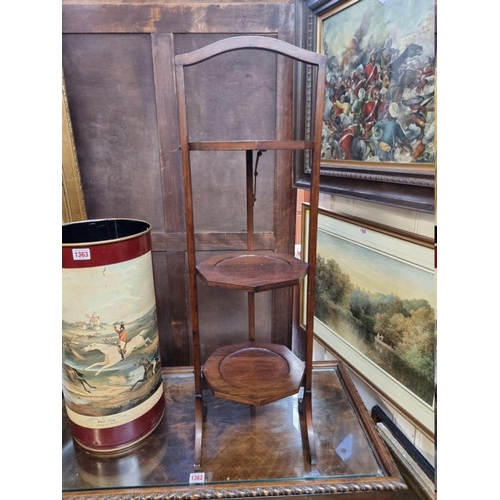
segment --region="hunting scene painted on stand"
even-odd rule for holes
[[[63,293],[65,297],[62,315],[62,345],[63,389],[67,407],[78,414],[96,417],[116,414],[137,406],[151,397],[158,389],[162,382],[155,300],[150,253],[136,259],[118,264],[84,269],[63,269]]]
[[[435,11],[434,0],[351,0],[318,17],[318,51],[327,56],[327,75],[323,121],[322,159],[334,163],[363,162],[364,166],[374,163],[414,164],[413,166],[433,165],[435,161],[435,86],[436,68],[435,45]]]

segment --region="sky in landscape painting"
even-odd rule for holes
[[[426,299],[433,308],[435,307],[434,273],[401,261],[332,235],[318,231],[318,252],[325,260],[334,259],[343,271],[349,275],[354,285],[366,291],[397,295],[400,299]]]

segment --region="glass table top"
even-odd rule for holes
[[[147,437],[130,449],[108,454],[91,452],[81,447],[72,439],[70,424],[63,402],[62,431],[62,482],[63,498],[82,498],[91,491],[96,499],[112,490],[118,499],[137,489],[145,493],[173,496],[182,492],[197,492],[207,498],[217,498],[233,496],[266,496],[270,493],[261,489],[271,488],[273,495],[286,495],[304,492],[314,493],[378,489],[391,490],[407,489],[385,448],[344,367],[336,362],[314,364],[312,388],[313,420],[317,454],[317,465],[310,465],[306,440],[305,415],[299,412],[300,393],[262,406],[255,407],[214,397],[208,389],[203,392],[207,413],[203,426],[203,438],[201,472],[205,474],[203,484],[192,484],[195,428],[194,408],[195,404],[194,379],[191,369],[166,369],[163,376],[165,392],[166,412],[158,427]]]

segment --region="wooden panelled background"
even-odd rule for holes
[[[277,0],[264,2],[225,1],[212,4],[193,1],[186,3],[113,0],[63,0],[62,60],[67,97],[88,219],[124,217],[146,220],[152,225],[153,255],[162,362],[166,366],[192,365],[182,184],[173,62],[174,55],[191,51],[225,37],[246,34],[271,36],[294,44],[296,11],[295,3]],[[285,138],[292,134],[292,67],[274,55],[241,51],[187,69],[190,140]],[[220,250],[239,250],[245,248],[245,152],[193,153],[193,184],[195,195],[195,218],[198,258],[203,259]],[[295,231],[296,193],[292,186],[291,157],[267,152],[260,158],[255,211],[256,247],[293,253]],[[247,337],[246,294],[209,288],[199,282],[200,333],[202,361],[218,346]],[[257,293],[257,339],[291,345],[293,290]]]

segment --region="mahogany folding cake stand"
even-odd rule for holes
[[[175,56],[176,79],[185,204],[193,357],[195,388],[195,437],[194,470],[200,470],[202,453],[202,430],[206,409],[203,399],[203,387],[208,387],[214,396],[254,406],[264,405],[303,391],[300,412],[305,415],[310,463],[316,464],[316,452],[312,413],[312,358],[317,230],[322,122],[326,59],[324,55],[308,51],[277,39],[259,36],[243,36],[224,39],[192,52]],[[184,68],[223,54],[241,49],[269,51],[307,65],[315,71],[313,93],[315,101],[311,140],[281,140],[203,141],[191,142],[188,127],[187,99]],[[254,195],[255,191],[254,152],[256,165],[263,151],[289,151],[302,151],[311,158],[310,225],[308,241],[302,243],[307,246],[308,263],[292,255],[274,252],[256,252],[254,242]],[[192,151],[245,151],[246,179],[246,219],[247,247],[245,251],[226,253],[209,258],[197,264],[196,256],[191,159]],[[285,346],[256,340],[255,315],[255,294],[264,291],[297,286],[307,276],[307,306],[305,322],[305,361],[301,360]],[[200,329],[198,307],[197,276],[206,286],[248,292],[248,341],[226,345],[215,350],[202,366],[200,350]]]

